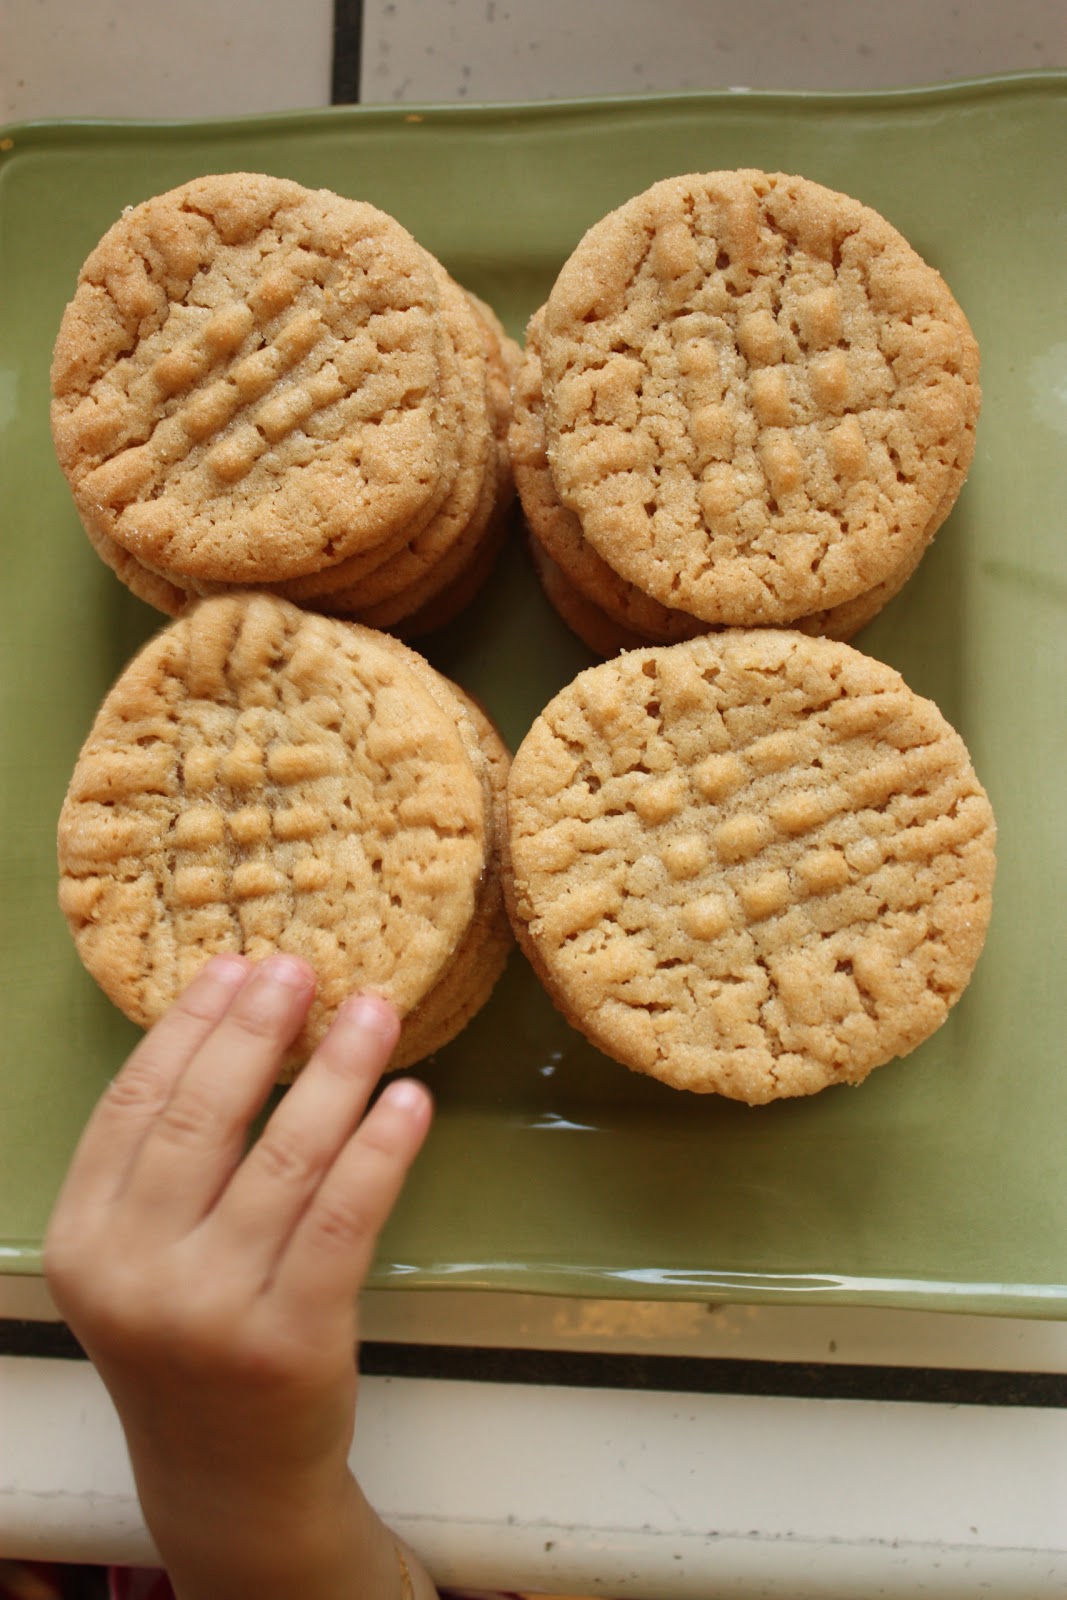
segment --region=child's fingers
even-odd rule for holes
[[[80,1216],[115,1197],[149,1128],[167,1104],[176,1083],[199,1047],[221,1020],[252,970],[242,956],[226,953],[209,961],[180,997],[139,1043],[101,1098],[81,1138],[64,1184],[60,1203],[73,1205]]]
[[[277,1268],[272,1289],[281,1302],[308,1321],[351,1304],[366,1278],[380,1231],[390,1214],[433,1118],[429,1091],[415,1080],[403,1079],[389,1085],[335,1161],[294,1232]]]
[[[288,955],[272,955],[256,967],[217,1026],[202,1043],[140,1146],[121,1195],[146,1226],[179,1235],[199,1223],[213,1204],[241,1156],[249,1124],[263,1104],[276,1078],[284,1053],[299,1032],[314,993],[314,975],[307,963]]]
[[[342,1007],[319,1047],[272,1116],[267,1127],[219,1199],[204,1226],[224,1245],[237,1271],[252,1278],[257,1289],[269,1277],[292,1232],[323,1178],[356,1127],[396,1043],[400,1022],[393,1007],[377,996],[356,996]]]

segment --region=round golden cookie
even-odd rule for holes
[[[504,331],[492,311],[472,294],[460,296],[472,308],[481,330],[487,411],[491,432],[477,505],[449,549],[438,551],[437,561],[427,562],[421,529],[396,555],[407,562],[404,587],[371,608],[367,589],[394,561],[376,551],[351,559],[302,578],[261,587],[313,610],[344,616],[374,626],[389,626],[412,638],[444,626],[469,603],[488,576],[500,547],[515,492],[506,440],[511,413],[510,381],[521,360],[521,350]],[[100,531],[88,526],[86,530],[99,555],[138,598],[175,617],[196,593],[225,591],[227,586],[185,579],[186,588],[167,570],[147,566]],[[455,350],[450,351],[448,393],[460,394]],[[442,506],[425,515],[426,535],[437,538],[432,525],[440,522],[448,507]],[[450,320],[444,311],[441,319],[447,333]]]
[[[471,927],[485,864],[488,824],[485,791],[455,725],[412,670],[370,630],[313,615],[262,594],[202,600],[147,644],[108,694],[78,759],[59,823],[60,901],[84,964],[114,1002],[143,1027],[152,1024],[214,952],[238,949],[256,960],[277,949],[306,957],[318,974],[317,996],[293,1055],[306,1056],[345,997],[360,987],[383,994],[406,1016],[429,995]]]
[[[441,425],[439,296],[424,253],[400,225],[369,205],[253,173],[203,177],[125,212],[89,257],[60,327],[52,364],[52,424],[56,450],[84,520],[163,575],[239,585],[295,577],[396,538],[444,487],[455,454],[450,429]]]
[[[600,557],[584,537],[580,520],[558,499],[545,448],[540,343],[543,308],[530,320],[524,361],[516,377],[513,417],[509,437],[516,483],[527,524],[543,555],[534,555],[545,592],[568,625],[596,652],[607,655],[645,643],[674,643],[719,626],[662,605],[622,577]],[[871,621],[902,588],[917,568],[928,542],[947,513],[948,505],[935,511],[923,542],[917,543],[901,566],[880,583],[852,599],[789,623],[801,631],[847,641]],[[618,641],[611,649],[602,646],[613,638]]]
[[[370,607],[384,607],[391,617],[409,609],[416,596],[420,610],[470,568],[484,532],[485,509],[491,495],[499,506],[514,493],[506,438],[511,416],[511,379],[521,360],[521,350],[507,335],[490,307],[457,285],[432,256],[423,254],[440,293],[440,320],[444,337],[441,358],[443,425],[451,430],[458,454],[440,505],[435,499],[402,530],[399,538],[311,573],[261,587],[308,608],[358,618]],[[177,615],[166,586],[179,589],[190,580],[159,566],[144,576],[130,574],[127,560],[120,571],[136,594]],[[195,581],[189,586],[199,593],[223,592],[227,586]],[[99,550],[115,571],[120,564],[105,550]],[[402,607],[388,604],[404,594]],[[446,556],[450,565],[434,570]]]
[[[723,625],[782,623],[847,602],[899,572],[932,535],[934,515],[947,515],[969,466],[980,399],[977,346],[965,317],[941,278],[880,215],[857,201],[802,178],[746,170],[683,176],[658,183],[592,227],[562,269],[547,302],[542,343],[548,456],[560,500],[580,517],[583,535],[612,568],[662,604]]]
[[[875,1066],[911,1050],[938,1028],[969,980],[985,939],[994,873],[995,820],[962,742],[933,704],[912,693],[893,669],[839,643],[783,630],[732,630],[672,646],[636,650],[580,674],[538,717],[514,758],[508,792],[510,868],[504,883],[516,934],[563,1012],[606,1054],[676,1087],[720,1094],[755,1104],[862,1080]]]
[[[486,477],[478,509],[462,540],[435,566],[389,601],[368,609],[365,619],[356,601],[365,592],[359,583],[349,593],[308,595],[300,603],[306,608],[392,629],[410,638],[433,632],[451,622],[471,602],[488,577],[505,540],[514,494],[513,479],[502,463],[502,452],[498,441],[494,474]],[[147,567],[107,537],[87,528],[90,539],[100,556],[137,598],[176,618],[197,595],[181,588],[157,570]],[[291,594],[296,585],[266,586],[263,592]],[[481,521],[493,494],[490,521],[482,528]]]

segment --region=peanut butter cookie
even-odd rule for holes
[[[52,425],[57,452],[84,521],[165,577],[244,585],[296,577],[403,536],[405,528],[447,490],[455,464],[455,442],[441,410],[439,295],[424,252],[399,224],[371,206],[273,177],[241,173],[203,177],[126,211],[88,258],[59,330],[52,366]]]
[[[579,518],[559,501],[546,451],[540,349],[543,308],[530,320],[524,359],[516,377],[513,416],[509,435],[515,478],[528,527],[542,554],[534,558],[545,591],[562,617],[596,653],[607,654],[642,643],[675,643],[722,625],[706,623],[682,610],[668,608],[622,577],[586,541]],[[868,624],[903,587],[917,567],[929,541],[950,507],[938,507],[922,541],[916,543],[902,566],[877,585],[852,599],[787,624],[802,631],[847,641]],[[617,637],[615,649],[602,649],[602,642]]]
[[[108,694],[78,760],[59,823],[60,902],[85,965],[115,1003],[143,1027],[154,1022],[212,953],[237,949],[258,960],[276,948],[303,955],[320,977],[316,1000],[294,1055],[301,1059],[320,1037],[341,1000],[361,986],[383,994],[407,1017],[429,995],[471,929],[491,831],[484,777],[475,771],[456,725],[409,666],[368,629],[306,613],[270,596],[252,594],[201,601],[147,644]]]
[[[977,346],[965,317],[942,279],[880,215],[857,201],[802,178],[746,170],[671,178],[655,185],[592,227],[562,269],[546,304],[543,339],[546,450],[559,497],[579,518],[583,535],[611,568],[661,604],[718,624],[787,623],[855,599],[913,563],[956,497],[969,465],[980,399]]]
[[[629,1067],[680,1088],[717,1093],[754,1104],[860,1081],[876,1066],[913,1049],[938,1028],[968,982],[985,940],[994,871],[995,821],[962,741],[933,704],[912,693],[893,669],[838,643],[783,630],[733,630],[666,647],[636,650],[582,673],[546,707],[516,753],[508,788],[510,867],[504,883],[516,934],[560,1009],[594,1044]]]

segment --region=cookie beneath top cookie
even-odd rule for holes
[[[940,276],[885,219],[858,201],[803,178],[746,170],[682,176],[658,183],[593,226],[562,268],[547,302],[542,340],[547,454],[560,502],[579,517],[584,538],[615,571],[657,602],[715,624],[788,623],[851,601],[912,566],[954,502],[971,460],[979,402],[977,345],[963,313]]]
[[[59,822],[60,901],[84,964],[113,1001],[143,1027],[155,1021],[213,953],[236,949],[257,960],[277,949],[302,955],[316,970],[319,990],[293,1056],[303,1060],[348,994],[365,987],[388,997],[407,1018],[431,995],[467,938],[480,905],[492,841],[491,786],[483,757],[476,772],[453,707],[444,706],[390,642],[363,627],[308,614],[278,599],[253,594],[204,600],[156,636],[127,667],[105,700],[77,762]]]
[[[401,1069],[445,1047],[460,1033],[488,1000],[505,967],[514,942],[504,901],[500,859],[506,828],[506,786],[511,757],[498,732],[481,707],[457,685],[439,673],[402,642],[382,634],[382,641],[407,662],[445,711],[453,717],[476,770],[482,771],[485,791],[488,841],[486,870],[479,886],[474,916],[466,934],[438,982],[419,1007],[405,1019],[392,1061],[393,1069]]]
[[[932,703],[914,694],[891,668],[839,643],[783,630],[731,630],[671,646],[638,649],[581,674],[544,709],[515,755],[508,788],[510,869],[504,883],[517,936],[558,1007],[596,1046],[631,1068],[677,1087],[758,1103],[860,1081],[875,1067],[914,1048],[938,1028],[965,987],[982,948],[991,909],[995,831],[991,809],[962,741]]]

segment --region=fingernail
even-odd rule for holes
[[[302,960],[283,953],[276,953],[266,958],[261,964],[259,970],[263,978],[275,984],[294,989],[303,989],[310,986],[312,978],[307,966]]]
[[[204,970],[214,981],[236,989],[247,979],[250,969],[248,964],[238,953],[224,952],[212,957]]]
[[[235,1003],[244,1016],[257,1018],[261,1024],[280,1027],[290,1023],[309,1006],[314,986],[314,980],[309,968],[300,959],[275,952],[258,964],[251,981]]]
[[[426,1090],[416,1079],[400,1079],[390,1084],[383,1090],[381,1099],[388,1102],[392,1108],[406,1115],[425,1111],[428,1107],[429,1096]]]
[[[367,994],[353,996],[343,1004],[342,1011],[345,1022],[363,1030],[376,1033],[381,1037],[392,1042],[398,1027],[396,1013],[391,1004],[379,996]]]

